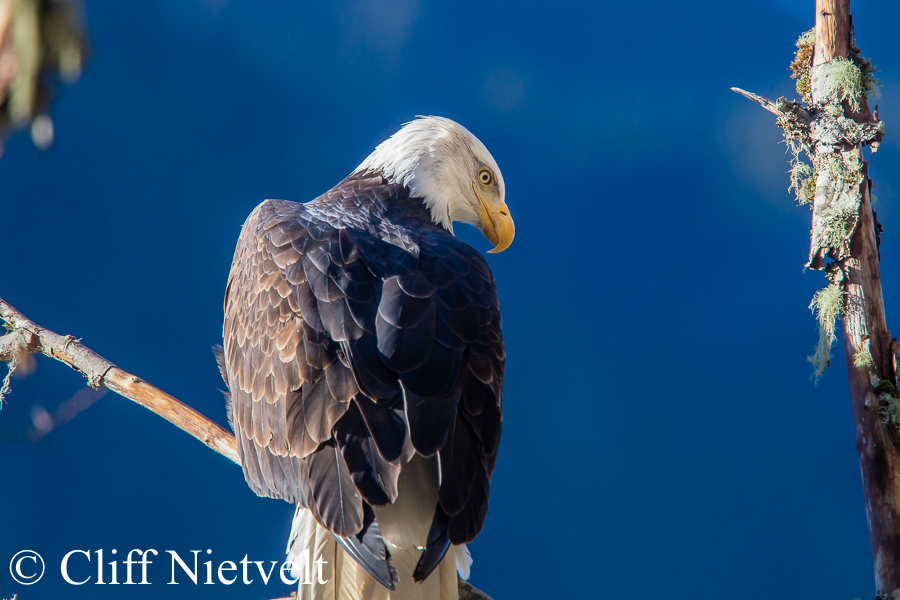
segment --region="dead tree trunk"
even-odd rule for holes
[[[834,145],[815,139],[815,162],[828,162],[839,154],[842,163],[855,162],[862,165],[856,228],[850,239],[849,255],[840,258],[835,264],[843,280],[844,302],[842,324],[844,348],[856,433],[877,590],[881,593],[890,593],[900,588],[900,451],[896,429],[883,418],[881,394],[875,390],[882,379],[897,384],[895,368],[893,341],[886,324],[879,265],[878,232],[870,197],[871,183],[862,153],[861,143],[851,143],[846,140]],[[852,34],[849,0],[818,0],[816,10],[816,43],[811,75],[813,104],[826,105],[837,98],[829,98],[828,71],[837,59],[851,60]],[[864,124],[875,120],[865,98],[860,98],[857,106],[851,106],[848,98],[841,101],[842,112],[857,123]],[[821,181],[833,189],[833,176],[826,168],[817,173],[817,190]],[[871,356],[871,365],[854,358],[868,351]]]
[[[897,385],[897,344],[886,327],[879,266],[879,237],[881,229],[871,205],[871,183],[861,147],[868,143],[875,152],[883,136],[883,125],[870,110],[865,96],[874,85],[871,63],[862,58],[854,43],[849,0],[816,0],[816,31],[800,37],[797,58],[792,66],[806,105],[781,98],[775,102],[735,89],[776,115],[794,155],[791,180],[801,202],[813,204],[811,249],[807,267],[824,270],[831,284],[812,302],[819,310],[820,332],[825,338],[812,362],[820,369],[827,365],[835,316],[841,312],[844,347],[877,589],[880,594],[891,594],[900,588],[900,400]],[[799,160],[801,150],[812,160],[812,177],[804,177],[811,170]]]

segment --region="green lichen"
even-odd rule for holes
[[[854,366],[858,368],[870,368],[874,366],[874,363],[868,340],[865,346],[857,352],[855,354],[853,360]]]
[[[850,51],[851,59],[860,71],[862,82],[862,87],[867,95],[877,92],[877,87],[881,85],[873,75],[880,70],[872,64],[871,60],[866,58],[861,55],[861,51],[857,48],[854,37],[852,41]]]
[[[815,177],[808,177],[797,191],[797,200],[802,205],[809,205],[811,209],[815,198],[816,188],[816,181]]]
[[[797,80],[796,87],[798,94],[800,94],[803,101],[809,103],[811,102],[811,85],[810,70],[813,57],[816,34],[814,27],[801,35],[795,43],[797,49],[794,59],[790,65],[790,69],[792,73],[791,77]]]
[[[888,379],[883,379],[875,386],[875,392],[880,396],[881,412],[885,425],[891,425],[900,430],[900,390],[894,382]]]
[[[836,339],[835,333],[836,321],[842,310],[844,292],[839,282],[834,282],[825,288],[816,292],[809,307],[816,316],[819,327],[819,341],[814,354],[807,359],[814,365],[814,377],[817,383],[826,368],[830,365],[832,347]]]
[[[815,160],[816,172],[826,171],[833,183],[833,196],[827,204],[823,203],[818,209],[814,227],[814,239],[819,246],[834,249],[840,248],[846,244],[857,223],[860,197],[857,188],[863,180],[863,165],[855,156],[831,153],[818,156]]]
[[[862,56],[860,50],[856,47],[854,38],[850,51],[850,59],[840,58],[836,59],[839,68],[835,74],[835,79],[831,84],[839,87],[839,101],[847,100],[854,111],[859,111],[859,101],[873,93],[880,84],[873,75],[879,71],[870,60]],[[796,80],[796,89],[802,100],[808,104],[812,104],[812,90],[811,69],[815,50],[816,34],[814,27],[800,35],[795,44],[797,49],[790,65],[791,77]]]
[[[832,61],[831,65],[825,76],[829,89],[839,103],[846,100],[853,111],[857,113],[860,109],[860,100],[866,98],[869,92],[866,86],[861,69],[853,62],[843,57],[838,57]]]
[[[801,160],[798,152],[791,162],[791,168],[789,172],[790,178],[790,184],[788,190],[794,192],[799,204],[804,205],[811,205],[815,196],[815,179],[813,170],[811,166]]]
[[[900,401],[891,397],[882,397],[882,406],[881,410],[883,421],[885,425],[891,425],[896,428],[900,428]]]
[[[900,399],[900,390],[894,382],[888,379],[881,379],[875,388],[875,392],[882,396],[888,396]]]
[[[782,129],[787,153],[791,156],[790,165],[788,190],[794,192],[799,204],[811,204],[814,197],[815,181],[813,169],[802,157],[803,152],[809,157],[813,155],[806,129],[797,122],[796,115],[792,112],[787,112],[777,119],[778,124]],[[786,100],[785,105],[791,105]],[[781,97],[778,101],[785,100]]]

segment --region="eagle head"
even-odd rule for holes
[[[396,133],[379,145],[354,172],[379,172],[389,181],[403,185],[410,190],[410,196],[422,198],[434,221],[452,233],[454,221],[468,223],[478,228],[495,247],[488,252],[494,253],[503,251],[513,242],[515,227],[505,200],[505,187],[502,175],[496,162],[482,142],[461,125],[447,118],[426,116],[407,123]]]

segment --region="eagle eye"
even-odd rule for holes
[[[490,185],[493,181],[493,176],[490,170],[486,169],[483,169],[479,172],[478,177],[479,181],[482,185],[486,186]]]

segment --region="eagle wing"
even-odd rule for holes
[[[398,473],[414,453],[439,457],[441,481],[428,543],[415,575],[423,580],[440,561],[450,544],[470,542],[481,529],[486,514],[489,486],[500,440],[504,354],[499,308],[493,276],[480,254],[441,229],[406,229],[379,217],[387,199],[403,198],[404,189],[376,177],[349,179],[312,204],[268,200],[257,208],[246,221],[234,258],[225,299],[224,347],[225,370],[232,397],[231,415],[246,480],[256,493],[309,507],[317,521],[340,539],[352,541],[348,551],[362,564],[383,549],[372,509],[396,501]]]

